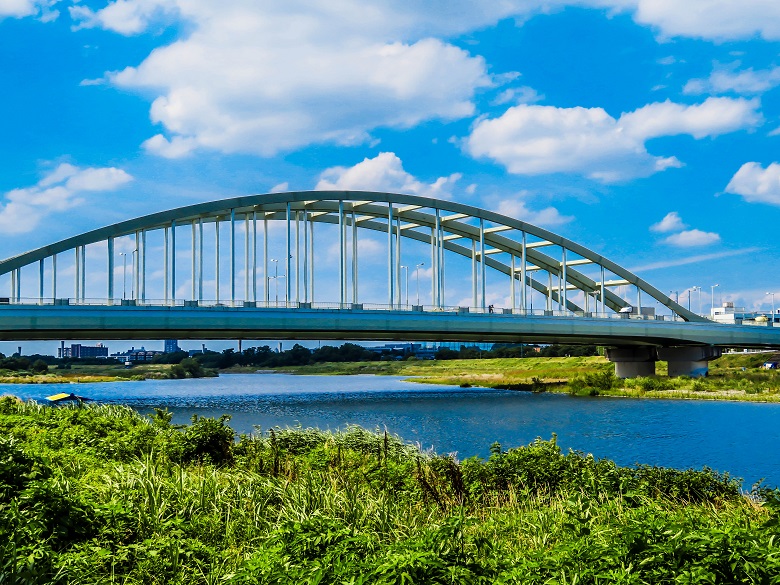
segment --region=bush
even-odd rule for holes
[[[578,376],[569,381],[569,389],[571,394],[580,395],[586,394],[593,396],[597,395],[602,391],[610,390],[618,384],[618,380],[611,370],[604,370],[600,372],[586,374],[582,377]]]
[[[30,370],[31,372],[39,374],[46,373],[48,372],[48,364],[41,359],[39,359],[32,363]]]
[[[185,428],[183,458],[185,462],[211,463],[218,466],[233,463],[234,430],[227,424],[231,417],[227,415],[222,415],[218,419],[193,415],[191,425]]]

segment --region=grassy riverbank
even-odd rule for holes
[[[671,378],[666,377],[666,362],[657,362],[657,376],[622,381],[613,376],[614,366],[603,357],[518,358],[426,361],[409,361],[330,363],[291,367],[275,370],[299,374],[342,375],[363,374],[389,375],[409,377],[418,382],[451,385],[491,387],[542,392],[559,392],[583,395],[735,400],[765,402],[780,402],[780,372],[773,370],[762,370],[761,366],[771,354],[728,354],[710,363],[710,375],[705,379]]]
[[[163,412],[150,421],[125,408],[92,406],[65,408],[46,407],[0,398],[0,574],[4,583],[246,584],[251,583],[485,583],[771,583],[780,572],[780,495],[765,490],[760,501],[742,496],[735,481],[711,471],[680,471],[649,467],[627,468],[577,453],[562,454],[553,439],[510,450],[494,446],[489,460],[457,460],[423,453],[395,438],[354,428],[338,435],[312,430],[278,430],[235,442],[227,420],[199,419],[185,428],[175,428]]]
[[[0,383],[11,384],[40,384],[73,383],[111,382],[174,379],[189,377],[202,377],[217,376],[216,371],[200,367],[195,360],[190,360],[189,365],[172,364],[140,364],[127,369],[124,365],[111,363],[101,364],[72,364],[67,369],[49,368],[48,372],[40,373],[29,371],[16,371],[0,370]]]

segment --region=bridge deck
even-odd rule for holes
[[[478,313],[453,310],[425,311],[353,308],[346,309],[201,306],[143,306],[31,305],[0,305],[0,340],[121,339],[280,339],[321,340],[401,340],[549,343],[576,343],[618,346],[635,345],[673,346],[692,345],[711,345],[725,347],[780,348],[780,327],[733,325],[705,322],[697,323],[630,318],[601,318],[584,316],[526,315],[495,313]]]

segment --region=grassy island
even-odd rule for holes
[[[170,379],[209,377],[218,375],[216,370],[202,367],[197,360],[187,359],[177,364],[139,364],[129,368],[112,361],[102,364],[68,364],[66,368],[44,366],[37,368],[4,369],[0,366],[0,384],[45,384],[138,381],[149,379],[157,380]]]
[[[113,406],[47,407],[7,397],[0,399],[0,583],[248,584],[443,583],[491,584],[702,583],[776,583],[780,570],[780,492],[766,489],[743,496],[736,480],[706,469],[681,471],[654,467],[624,467],[577,452],[562,453],[553,438],[514,449],[493,445],[490,458],[459,460],[420,451],[397,438],[356,428],[333,434],[310,429],[276,429],[236,439],[227,419],[194,418],[191,425],[176,427],[164,410],[147,419],[127,408]]]

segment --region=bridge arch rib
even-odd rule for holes
[[[214,224],[216,239],[216,299],[219,303],[219,226],[227,223],[229,231],[230,300],[261,304],[257,297],[258,246],[257,225],[262,222],[263,250],[267,250],[268,222],[281,222],[286,225],[285,300],[293,300],[293,263],[295,267],[296,302],[313,301],[313,240],[315,224],[338,225],[340,304],[358,303],[357,267],[359,230],[386,234],[388,305],[401,308],[401,241],[416,241],[430,246],[431,303],[436,309],[445,306],[445,252],[472,260],[472,309],[486,310],[486,268],[510,278],[512,312],[529,314],[533,291],[543,298],[544,311],[570,313],[617,312],[629,306],[640,307],[643,299],[652,299],[685,321],[705,321],[627,269],[575,242],[521,220],[464,204],[409,195],[360,191],[303,191],[231,198],[186,206],[140,217],[100,228],[0,261],[0,275],[10,274],[11,287],[10,302],[21,302],[22,269],[38,266],[39,302],[57,296],[57,256],[74,251],[75,302],[86,302],[86,246],[105,242],[107,246],[107,304],[118,301],[114,286],[116,263],[114,241],[128,236],[134,239],[132,278],[136,279],[133,301],[146,302],[146,234],[158,231],[164,233],[164,303],[183,301],[176,295],[176,234],[184,229],[191,230],[191,301],[203,302],[204,225]],[[244,223],[245,288],[243,297],[237,293],[237,224]],[[633,286],[638,301],[631,304],[612,290],[615,286]],[[269,265],[266,251],[262,261],[264,303],[269,301]],[[50,297],[45,297],[45,271],[51,275]],[[298,280],[303,277],[303,294]],[[586,273],[594,267],[596,275]]]

